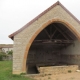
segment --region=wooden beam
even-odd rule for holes
[[[55,30],[51,36],[51,40],[52,39],[57,30]]]
[[[49,45],[60,46],[65,46],[65,44],[60,44],[48,43],[34,43],[31,45]]]
[[[74,40],[72,36],[70,35],[68,35],[70,38]]]
[[[59,34],[55,37],[57,38],[62,34]]]
[[[50,39],[51,38],[49,34],[45,28],[44,30],[45,32],[49,38]]]
[[[73,43],[75,41],[71,40],[63,40],[57,39],[54,39],[50,40],[34,40],[33,44],[34,43],[55,43],[53,44],[58,43]]]
[[[70,38],[73,39],[72,36],[70,34],[68,34],[68,32],[69,30],[67,30],[62,33],[66,33]],[[57,26],[60,26],[60,25],[56,24]],[[62,27],[59,28],[64,29]],[[67,32],[67,33],[66,32]]]
[[[53,24],[53,25],[64,37],[68,40],[69,40],[67,36],[65,35],[64,34],[64,33]]]
[[[50,36],[51,38],[52,30],[52,24],[50,27]]]
[[[52,39],[52,42],[61,43],[67,43],[65,44],[69,43],[73,43],[75,41],[71,40],[62,40],[56,39]]]

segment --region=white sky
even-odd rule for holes
[[[14,42],[9,38],[8,39],[8,35],[9,35],[22,27],[27,23],[34,18],[39,14],[49,7],[53,4],[58,1],[58,0],[0,0],[0,44],[9,44]],[[69,11],[76,17],[80,20],[80,0],[59,0]]]

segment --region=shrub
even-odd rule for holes
[[[0,54],[0,61],[2,61],[2,54]]]
[[[11,76],[16,77],[20,77],[21,75],[14,74]]]
[[[8,53],[8,55],[12,55],[13,53],[12,49],[11,51],[6,52]]]
[[[68,73],[71,73],[73,71],[69,70],[68,69]]]
[[[25,75],[27,73],[22,73],[19,75]]]
[[[51,77],[48,77],[48,79],[51,79]]]
[[[6,53],[4,52],[0,52],[0,61],[4,60],[3,59],[3,57],[6,57]]]

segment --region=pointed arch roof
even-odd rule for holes
[[[9,35],[9,39],[10,37],[13,41],[14,40],[14,36],[22,31],[34,22],[39,18],[49,11],[56,6],[59,5],[71,16],[74,18],[72,19],[75,19],[80,25],[80,21],[69,11],[58,1],[44,11],[36,17],[29,22],[24,26],[15,32]]]

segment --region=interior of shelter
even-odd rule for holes
[[[38,73],[37,65],[38,67],[45,66],[57,66],[70,65],[79,64],[75,62],[76,58],[75,60],[74,55],[76,52],[75,50],[74,52],[74,47],[78,47],[75,45],[78,44],[78,40],[74,34],[70,29],[68,29],[67,25],[61,24],[63,23],[56,22],[54,23],[49,24],[46,28],[41,31],[34,40],[29,50],[29,52],[27,58],[26,64],[28,65],[28,69],[27,73],[32,73],[30,74],[37,73]]]

